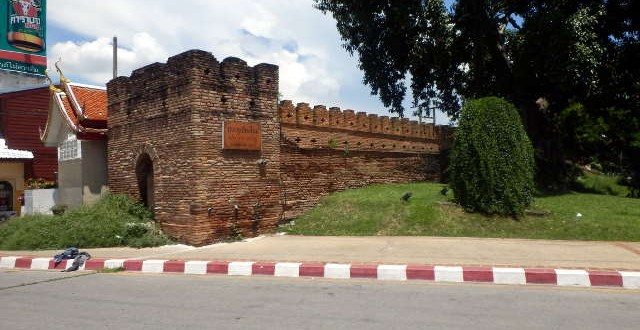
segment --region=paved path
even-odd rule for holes
[[[105,268],[121,268],[128,272],[186,274],[218,274],[248,276],[261,275],[281,277],[320,277],[336,279],[365,278],[396,281],[421,280],[440,282],[475,282],[505,284],[542,284],[563,286],[640,288],[640,252],[636,243],[462,238],[414,237],[308,237],[275,235],[246,240],[242,242],[224,243],[198,248],[181,245],[144,249],[119,248],[109,249],[86,249],[94,256],[81,269],[98,270]],[[56,265],[50,257],[60,251],[0,251],[0,269],[62,270],[70,267],[73,259]]]
[[[198,248],[180,245],[145,249],[118,248],[102,249],[86,249],[96,258],[204,260],[295,262],[376,263],[380,263],[497,266],[570,268],[621,270],[640,270],[640,243],[617,242],[569,241],[512,239],[459,238],[425,237],[322,237],[275,235],[261,237],[240,242],[216,244]],[[0,256],[20,256],[51,257],[60,251],[0,251]]]

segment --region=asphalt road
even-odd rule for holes
[[[552,329],[637,329],[640,322],[640,290],[571,289],[554,287],[447,284],[438,284],[421,282],[337,281],[314,279],[285,279],[269,277],[232,277],[169,275],[68,273],[0,270],[0,329],[277,329]]]

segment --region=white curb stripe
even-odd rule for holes
[[[49,268],[49,262],[52,260],[49,258],[33,258],[31,264],[31,268],[29,269],[36,270],[48,270]]]
[[[124,266],[124,262],[127,260],[125,259],[109,259],[104,261],[104,266],[102,266],[106,269],[110,269],[123,268]]]
[[[554,269],[557,280],[555,285],[562,286],[570,286],[591,287],[590,275],[587,270],[564,269]],[[510,268],[492,267],[494,284],[527,284],[524,268]],[[462,266],[433,266],[435,282],[464,282],[464,271]],[[402,281],[407,280],[407,265],[382,265],[377,265],[377,279]],[[351,279],[351,264],[328,263],[324,265],[324,277],[335,279]],[[283,277],[299,277],[302,263],[284,262],[274,264],[274,276]],[[227,275],[235,275],[248,276],[252,275],[252,267],[256,262],[229,262]],[[622,281],[622,288],[640,289],[640,271],[619,271]],[[184,261],[184,274],[207,274],[209,261]],[[141,273],[164,273],[164,265],[167,260],[143,260]],[[48,270],[52,258],[32,258],[30,270]],[[0,257],[0,269],[12,269],[16,268],[17,259],[23,258],[18,256]],[[104,268],[121,268],[128,259],[109,259],[104,261]],[[66,269],[72,266],[73,259],[65,260]],[[78,268],[84,271],[86,263]]]
[[[407,280],[406,271],[407,265],[378,265],[377,270],[377,279],[382,280],[398,280],[402,281]]]
[[[67,259],[66,262],[65,269],[67,269],[73,265],[74,259]],[[86,261],[77,269],[80,270],[85,270]]]
[[[620,271],[619,273],[621,274],[623,282],[623,287],[626,288],[640,289],[640,272],[630,272]]]
[[[463,282],[463,268],[460,266],[449,267],[447,266],[434,266],[434,273],[435,277],[434,278],[436,282]]]
[[[275,265],[274,276],[289,277],[299,277],[299,270],[301,263],[276,263]]]
[[[146,273],[163,273],[164,271],[164,263],[168,260],[144,260],[142,264],[141,272]]]
[[[249,276],[253,275],[252,274],[252,266],[255,262],[232,262],[228,264],[228,275]]]
[[[9,257],[1,257],[0,260],[0,268],[11,268],[9,269],[15,268],[15,264],[17,259],[22,257],[11,256]]]
[[[589,277],[588,273],[584,270],[575,270],[559,269],[555,269],[557,280],[557,285],[564,286],[578,286],[587,287],[591,286]]]
[[[187,274],[206,274],[207,272],[207,267],[208,261],[186,261],[185,264],[184,273]]]
[[[499,284],[526,284],[526,279],[525,272],[524,268],[507,268],[493,267],[493,275],[494,283]]]
[[[330,263],[325,265],[324,270],[324,278],[343,279],[347,279],[351,277],[350,270],[351,264],[338,264]]]

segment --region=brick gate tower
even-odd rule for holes
[[[261,64],[251,67],[238,58],[227,58],[220,63],[208,52],[193,50],[169,58],[166,64],[157,63],[135,70],[130,77],[118,77],[108,83],[109,130],[108,153],[108,184],[112,192],[129,194],[144,202],[152,211],[165,232],[179,241],[194,245],[203,245],[221,238],[241,235],[247,237],[274,230],[282,214],[280,168],[280,124],[278,118],[278,66]]]

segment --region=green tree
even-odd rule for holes
[[[462,110],[458,129],[456,130],[454,143],[451,153],[450,168],[450,183],[457,201],[467,209],[489,214],[497,213],[504,215],[521,215],[532,200],[534,188],[533,175],[533,149],[514,105],[502,99],[494,97],[487,97],[466,102]]]
[[[494,95],[505,98],[517,106],[526,129],[534,144],[539,170],[538,181],[545,184],[565,183],[570,174],[565,161],[595,156],[608,159],[623,152],[627,168],[632,173],[631,154],[638,151],[631,146],[633,138],[623,130],[640,117],[640,66],[634,63],[640,58],[640,2],[632,0],[549,0],[524,1],[514,0],[453,0],[449,9],[442,0],[375,0],[361,1],[339,0],[315,0],[317,8],[335,18],[346,49],[359,58],[359,67],[364,71],[364,81],[391,111],[402,116],[405,112],[402,102],[410,90],[416,112],[428,113],[430,105],[435,105],[456,120],[464,100]],[[567,112],[575,114],[577,103],[581,106],[579,123],[568,121]],[[629,115],[624,122],[615,120],[621,112]]]

